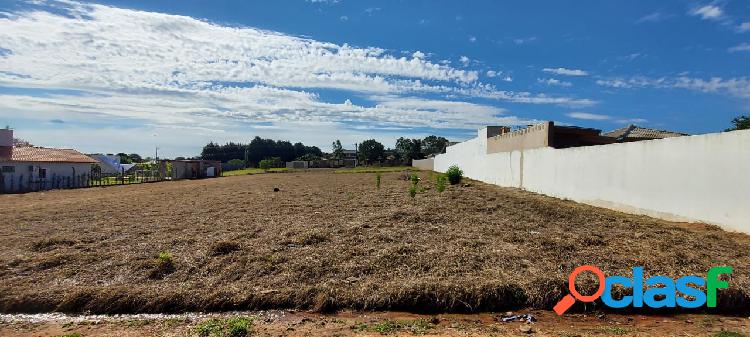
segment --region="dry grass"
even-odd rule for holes
[[[726,311],[748,310],[750,283],[750,237],[705,225],[672,223],[639,216],[628,215],[521,191],[472,182],[470,187],[448,186],[445,192],[437,193],[427,172],[420,172],[420,187],[427,187],[413,199],[408,196],[409,183],[397,173],[384,173],[380,190],[375,187],[375,174],[334,174],[329,171],[230,177],[226,178],[0,196],[0,312],[65,311],[103,313],[197,311],[279,308],[309,308],[326,311],[342,308],[423,311],[484,311],[529,306],[548,309],[561,297],[568,274],[576,265],[595,264],[609,274],[629,275],[631,266],[644,266],[647,273],[677,276],[705,273],[711,266],[728,265],[735,267],[730,290],[720,290],[719,305]],[[163,252],[170,254],[169,266],[160,266],[158,255]]]

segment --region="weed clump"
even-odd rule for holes
[[[458,166],[454,165],[450,166],[446,173],[448,180],[449,181],[451,185],[455,185],[459,183],[460,183],[461,180],[463,175],[463,172]]]
[[[243,337],[248,336],[251,332],[253,321],[252,319],[244,317],[236,317],[224,320],[214,318],[201,324],[196,327],[196,331],[200,337]]]
[[[417,193],[417,189],[416,185],[412,185],[409,189],[409,194],[411,198],[415,198],[415,197]]]
[[[438,175],[436,179],[436,190],[440,193],[444,192],[446,187],[446,176],[441,174],[442,175]]]
[[[378,172],[376,175],[376,185],[377,189],[380,189],[381,184],[381,180],[382,176],[381,173]]]
[[[155,279],[162,279],[167,275],[174,272],[175,268],[172,254],[165,252],[160,252],[156,258],[155,265],[150,274],[150,278]]]

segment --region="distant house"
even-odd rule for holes
[[[343,154],[343,166],[348,167],[354,167],[358,165],[357,151],[355,150],[344,150],[346,149],[342,150]]]
[[[120,157],[116,155],[93,154],[89,154],[88,156],[98,161],[100,167],[101,173],[108,174],[117,174],[127,170],[120,161]]]
[[[670,131],[647,128],[637,126],[631,124],[631,125],[602,134],[602,136],[614,138],[616,142],[628,142],[646,140],[659,139],[673,137],[687,136],[688,134]]]
[[[37,147],[13,147],[13,129],[0,129],[0,192],[8,193],[50,189],[57,188],[73,188],[87,186],[91,171],[91,165],[99,162],[73,149],[61,149]]]
[[[222,165],[220,161],[206,160],[172,160],[168,161],[171,165],[171,176],[173,180],[188,179],[198,179],[216,177],[221,176],[222,170]]]

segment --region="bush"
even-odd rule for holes
[[[264,170],[268,170],[271,168],[279,168],[284,166],[284,164],[279,157],[273,157],[273,158],[261,160],[259,163],[259,168],[260,168]]]
[[[201,324],[196,327],[196,331],[200,337],[242,337],[249,336],[251,332],[253,321],[251,318],[239,317],[235,317],[224,320],[215,318]]]
[[[417,194],[417,190],[416,185],[412,184],[412,185],[409,190],[409,194],[411,198],[415,198],[416,194]]]
[[[417,185],[419,181],[419,179],[418,175],[414,174],[412,175],[411,175],[410,179],[413,185]]]
[[[441,174],[442,175],[438,175],[436,181],[436,190],[440,193],[444,192],[446,187],[446,176]]]
[[[462,178],[463,172],[458,166],[454,165],[450,167],[449,168],[446,173],[448,180],[449,181],[451,185],[454,185],[459,184]]]
[[[172,254],[165,252],[160,252],[157,257],[155,264],[154,269],[151,270],[150,278],[155,279],[162,279],[167,275],[175,271],[175,268]]]
[[[245,167],[245,163],[243,160],[239,159],[231,159],[233,160],[229,160],[228,163],[231,167],[239,168],[243,168]]]

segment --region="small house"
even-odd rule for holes
[[[90,177],[92,164],[99,162],[73,149],[62,149],[26,146],[18,147],[13,147],[13,129],[0,129],[0,193],[9,193],[44,190],[58,188],[74,188],[88,186],[88,181]]]
[[[168,162],[171,164],[171,176],[173,180],[186,179],[200,179],[204,178],[217,177],[221,176],[222,168],[220,161],[206,160],[172,160]]]

